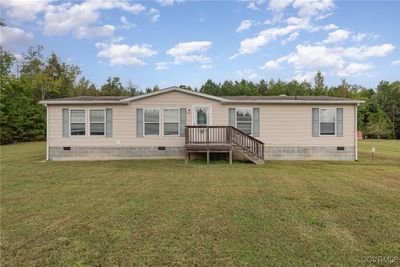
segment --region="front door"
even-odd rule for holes
[[[202,106],[198,105],[200,106],[193,106],[193,125],[198,126],[207,126],[211,125],[211,107],[209,106]],[[210,128],[208,132],[205,127],[196,130],[195,138],[197,143],[206,143],[210,142]]]
[[[194,106],[193,109],[193,125],[205,126],[206,125],[211,125],[212,118],[211,117],[211,107],[209,106]]]

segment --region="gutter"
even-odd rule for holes
[[[353,101],[323,100],[324,101],[318,100],[251,100],[253,101],[245,100],[228,100],[226,101],[221,101],[222,104],[356,104],[365,103],[365,101],[361,101],[357,100]]]
[[[39,104],[43,104],[45,105],[49,104],[56,105],[66,105],[64,104],[73,105],[94,104],[111,104],[124,105],[128,105],[129,103],[130,102],[118,101],[96,101],[54,101],[48,100],[50,101],[40,101]]]

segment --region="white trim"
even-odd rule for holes
[[[319,108],[319,120],[318,129],[319,137],[336,137],[337,135],[337,108]],[[334,114],[335,118],[334,121],[335,125],[334,130],[335,131],[333,135],[329,134],[330,135],[326,134],[321,135],[320,131],[321,117],[321,110],[334,110]]]
[[[171,87],[158,91],[145,94],[124,99],[123,99],[118,102],[123,103],[133,101],[144,98],[161,94],[173,91],[177,91],[193,95],[219,101],[227,101],[227,99],[202,93],[196,92],[191,90],[179,88],[174,86],[175,87]]]
[[[149,136],[147,137],[156,136],[161,136],[161,108],[143,108],[143,137]],[[145,124],[146,124],[145,119],[145,111],[148,110],[158,110],[159,112],[159,117],[158,121],[159,127],[159,131],[158,135],[146,135]],[[149,122],[147,123],[151,123],[155,124],[157,122]]]
[[[212,124],[212,105],[192,105],[192,124],[193,126],[197,126],[197,113],[195,111],[196,107],[205,107],[209,108],[209,114],[208,114],[210,118],[207,117],[207,126],[211,126]]]
[[[180,136],[180,108],[170,107],[172,108],[167,107],[169,108],[163,108],[162,111],[162,135],[166,137],[175,137]],[[177,110],[178,112],[178,120],[177,122],[169,121],[165,121],[164,118],[164,111],[167,110]],[[165,135],[165,123],[178,123],[178,133],[173,135]]]
[[[45,105],[46,107],[46,161],[50,160],[49,159],[49,131],[50,133],[49,128],[49,108],[47,104]]]
[[[250,120],[251,126],[251,131],[250,136],[253,136],[253,119],[254,121],[253,112],[253,108],[245,107],[241,107],[237,108],[236,106],[235,111],[235,127],[241,131],[243,131],[237,127],[238,120],[237,119],[237,110],[240,109],[247,109],[251,110],[251,122]]]
[[[88,135],[87,126],[88,122],[87,124],[88,117],[87,119],[87,108],[76,108],[72,109],[69,109],[69,137],[75,137],[86,136]],[[72,110],[77,111],[82,111],[82,109],[85,113],[85,117],[84,121],[85,127],[85,134],[83,135],[72,135],[71,132],[71,123],[72,125],[71,118],[71,111],[74,111]],[[82,123],[80,122],[73,122],[76,123]]]
[[[88,135],[91,136],[96,136],[100,137],[102,136],[106,136],[106,108],[89,108],[88,111]],[[91,132],[91,127],[92,121],[91,123],[90,112],[93,110],[103,110],[104,116],[104,122],[103,120],[104,128],[104,134],[102,135],[92,135]],[[92,122],[95,123],[102,123],[100,122]]]
[[[354,124],[354,129],[355,135],[354,133],[355,143],[355,159],[357,162],[358,158],[358,105],[355,105],[354,116],[354,120],[355,126]]]

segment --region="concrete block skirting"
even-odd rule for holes
[[[339,150],[344,147],[340,147],[339,149],[335,146],[265,146],[265,160],[355,160],[354,146],[346,146],[343,150]]]
[[[49,159],[56,161],[81,160],[109,160],[132,159],[185,159],[185,151],[183,146],[181,147],[165,147],[165,150],[162,150],[163,147],[49,147]],[[312,146],[265,146],[265,160],[354,160],[354,147],[344,147],[344,150],[339,150],[336,146],[332,147]],[[241,157],[234,153],[234,159],[241,159]],[[195,154],[191,157],[195,158]]]
[[[165,147],[165,150],[159,149],[159,147],[49,147],[49,159],[54,161],[83,160],[110,160],[133,159],[162,159],[173,158],[184,159],[185,155],[184,151],[184,147]]]

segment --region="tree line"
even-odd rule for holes
[[[0,136],[1,144],[5,144],[17,142],[43,140],[46,133],[46,110],[38,102],[45,99],[76,96],[103,96],[107,95],[122,96],[134,96],[160,90],[157,85],[140,90],[138,86],[131,82],[124,86],[118,77],[109,77],[104,84],[99,87],[83,76],[78,66],[64,62],[54,53],[44,58],[42,45],[28,48],[21,61],[17,61],[14,55],[0,46]],[[218,96],[249,95],[298,95],[321,95],[351,98],[365,100],[366,104],[361,104],[358,111],[359,115],[358,128],[363,131],[365,136],[383,138],[400,138],[400,81],[391,82],[381,81],[376,88],[366,88],[356,85],[350,85],[344,79],[339,86],[325,86],[323,75],[319,72],[315,76],[314,83],[305,82],[273,80],[267,81],[263,79],[258,82],[247,81],[243,79],[239,81],[226,81],[220,84],[208,79],[200,88],[185,87],[187,89]]]

